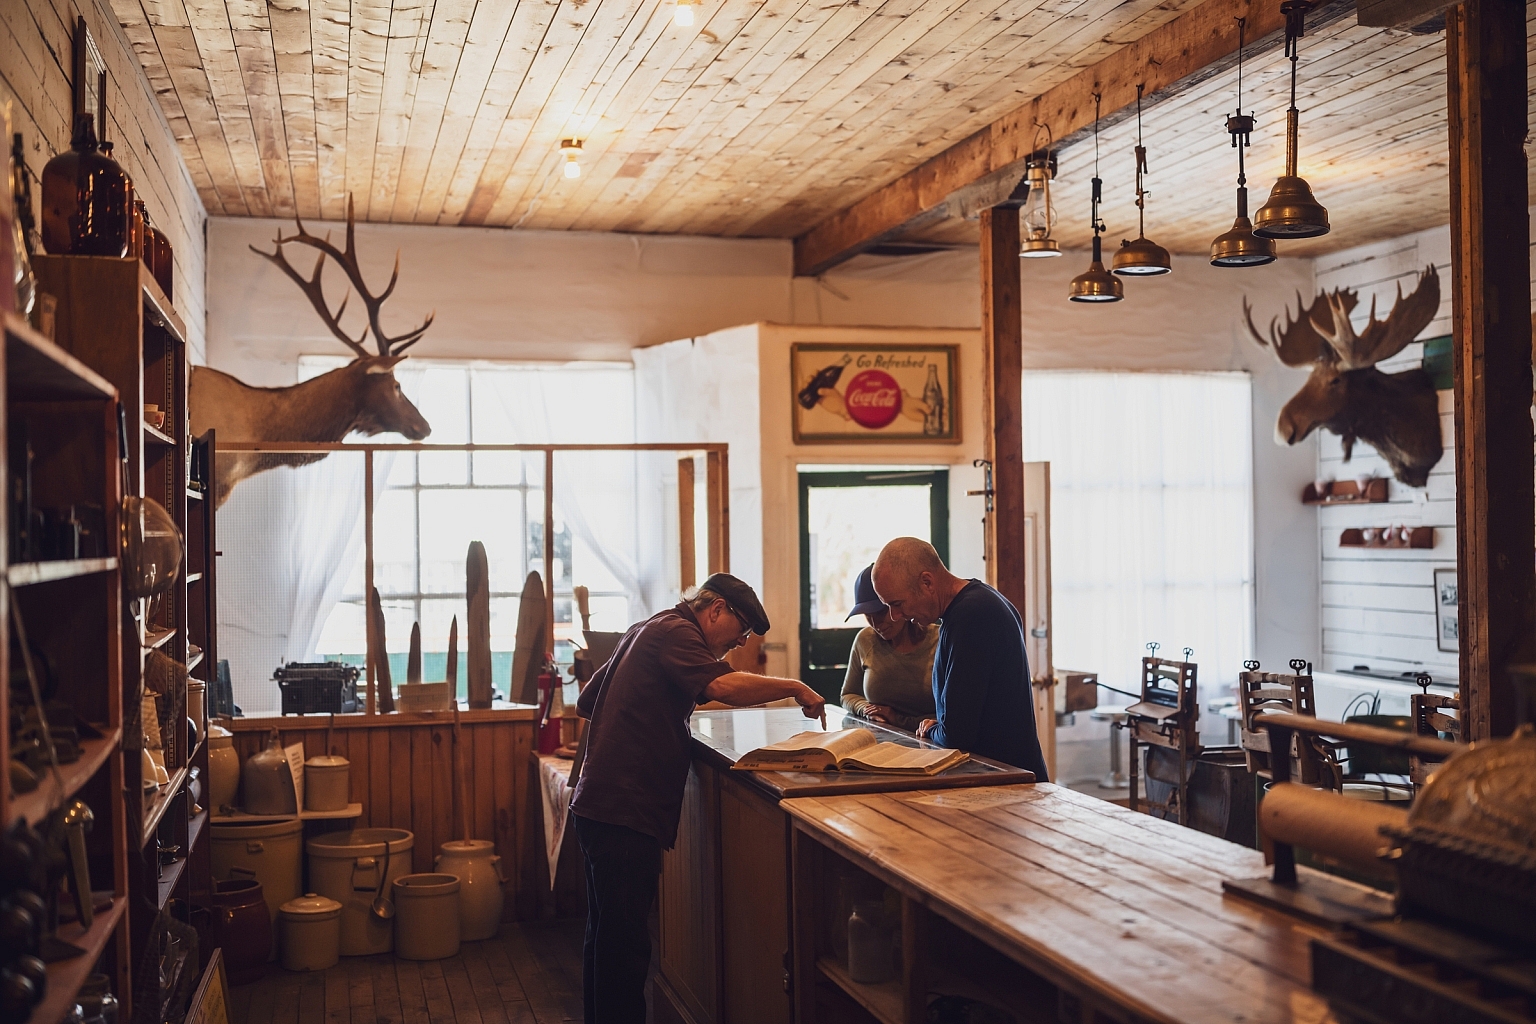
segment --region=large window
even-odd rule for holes
[[[1145,642],[1160,642],[1163,656],[1179,657],[1180,648],[1192,647],[1206,693],[1218,682],[1231,682],[1253,649],[1253,581],[1251,397],[1249,377],[1235,373],[1194,374],[1031,372],[1024,377],[1024,432],[1026,459],[1050,461],[1053,652],[1055,666],[1099,672],[1103,682],[1121,689],[1136,690]]]
[[[380,453],[375,471],[385,482],[375,498],[375,583],[384,610],[392,677],[402,682],[412,623],[421,624],[424,680],[443,679],[450,624],[457,615],[462,667],[466,628],[466,553],[471,539],[484,543],[489,564],[493,681],[503,695],[510,675],[520,595],[529,570],[554,581],[557,660],[569,660],[569,639],[580,634],[579,616],[573,615],[572,586],[585,585],[591,593],[592,629],[621,630],[629,626],[631,596],[614,558],[633,545],[611,541],[613,518],[633,523],[633,505],[581,499],[593,481],[557,461],[553,566],[544,567],[544,458],[542,453]],[[633,439],[633,370],[617,365],[547,366],[412,360],[400,366],[401,383],[431,425],[433,443],[630,443]],[[340,598],[326,620],[318,646],[319,656],[361,662],[366,646],[364,563],[360,549]],[[339,362],[319,357],[301,360],[302,377],[315,376]],[[632,494],[632,481],[616,482]],[[460,689],[466,685],[466,673],[460,668]]]

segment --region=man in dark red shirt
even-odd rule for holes
[[[736,671],[721,658],[753,632],[765,635],[770,623],[752,587],[728,573],[710,576],[691,598],[632,627],[580,695],[577,711],[588,721],[584,759],[571,806],[572,820],[585,858],[588,906],[584,953],[585,1024],[645,1024],[644,988],[650,961],[648,918],[657,890],[662,851],[674,845],[690,760],[689,719],[698,703],[712,700],[743,707],[793,696],[809,718],[821,715],[825,699],[799,681]]]

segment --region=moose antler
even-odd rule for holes
[[[1332,358],[1332,353],[1319,329],[1319,318],[1327,318],[1326,294],[1320,295],[1308,306],[1297,291],[1297,314],[1293,317],[1287,305],[1285,326],[1280,328],[1278,315],[1270,321],[1268,337],[1260,333],[1253,323],[1250,307],[1245,297],[1244,304],[1245,319],[1249,330],[1257,344],[1272,349],[1282,364],[1292,367],[1304,366],[1320,360]],[[1348,310],[1352,310],[1357,300],[1352,290],[1335,294]]]
[[[1348,314],[1353,305],[1344,306],[1337,292],[1329,297],[1333,323],[1319,326],[1320,332],[1337,353],[1341,368],[1351,370],[1369,367],[1398,353],[1426,327],[1438,311],[1440,302],[1438,276],[1433,264],[1427,267],[1414,291],[1405,299],[1398,283],[1395,303],[1384,321],[1376,320],[1376,301],[1373,295],[1370,316],[1363,330],[1357,333],[1350,322]]]
[[[391,295],[398,281],[400,255],[398,249],[390,281],[382,293],[376,296],[369,292],[360,270],[355,244],[353,200],[349,193],[345,250],[337,249],[326,236],[322,238],[310,235],[296,215],[297,235],[285,237],[280,232],[275,240],[275,251],[269,253],[252,246],[251,250],[274,264],[299,286],[328,327],[340,340],[361,357],[370,356],[362,344],[371,328],[381,357],[398,355],[421,338],[435,320],[435,310],[419,327],[394,337],[384,334],[380,321],[381,306]],[[339,325],[351,293],[350,289],[335,313],[331,313],[324,297],[321,283],[324,263],[328,256],[337,262],[361,297],[367,311],[369,325],[355,341]],[[287,262],[282,247],[291,243],[307,245],[319,252],[312,276],[306,279]]]

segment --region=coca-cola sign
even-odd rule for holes
[[[882,332],[872,330],[869,344],[795,343],[791,347],[794,440],[797,444],[861,442],[926,443],[959,441],[957,393],[959,345],[883,343]]]
[[[880,370],[865,370],[854,376],[849,382],[844,394],[844,398],[849,416],[858,424],[868,429],[879,429],[892,423],[900,413],[902,404],[902,393],[899,384],[891,375]]]

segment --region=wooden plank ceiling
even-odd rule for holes
[[[362,220],[743,236],[791,237],[1195,4],[1192,0],[704,0],[695,27],[674,26],[669,0],[115,0],[114,8],[154,85],[205,203],[214,215],[343,218],[349,191]],[[1303,170],[1334,214],[1335,234],[1287,252],[1333,249],[1446,221],[1443,37],[1358,29],[1350,18],[1307,40],[1303,46]],[[1221,121],[1233,102],[1231,76],[1221,75],[1149,111],[1145,124],[1152,168],[1148,234],[1175,251],[1199,252],[1230,222],[1235,164]],[[1283,155],[1284,61],[1276,53],[1249,67],[1246,105],[1259,113],[1249,173],[1255,206],[1261,203]],[[1134,229],[1131,181],[1134,121],[1106,130],[1100,146],[1113,240]],[[1085,245],[1092,145],[1077,145],[1061,154],[1059,235],[1066,245]],[[584,139],[583,177],[573,182],[560,175],[559,141],[568,135]],[[963,221],[925,235],[954,243],[975,237]]]

